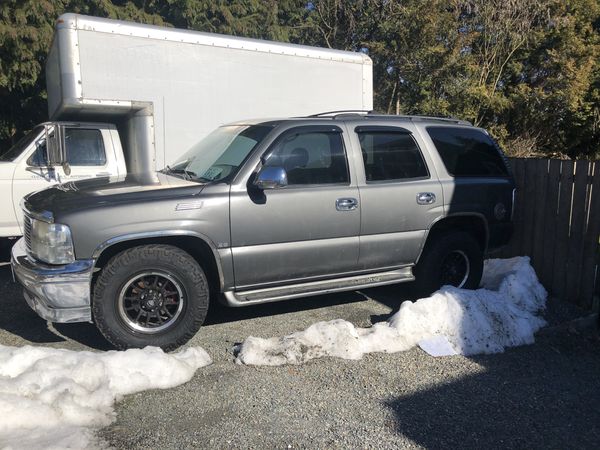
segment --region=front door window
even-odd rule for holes
[[[282,136],[274,146],[266,159],[265,166],[283,167],[287,173],[289,186],[300,185],[349,184],[348,166],[345,154],[341,132],[325,130],[321,131],[300,131],[292,130]]]

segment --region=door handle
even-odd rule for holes
[[[336,209],[339,211],[348,211],[355,210],[358,206],[358,200],[354,198],[340,198],[336,200]]]
[[[417,194],[416,199],[417,204],[422,205],[427,205],[435,203],[436,199],[436,197],[434,193],[430,192],[422,192]]]

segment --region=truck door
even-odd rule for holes
[[[360,125],[355,127],[352,136],[354,147],[360,149],[362,160],[358,174],[361,202],[360,265],[362,269],[386,268],[414,263],[421,249],[426,231],[435,220],[443,214],[442,188],[428,153],[420,149],[425,147],[412,124],[406,123],[401,126],[379,125]]]
[[[332,276],[355,270],[358,262],[358,234],[360,230],[360,211],[358,191],[354,177],[351,173],[346,152],[347,145],[341,129],[336,126],[302,126],[284,131],[274,142],[268,151],[264,165],[285,168],[289,186],[256,192],[250,183],[232,187],[230,201],[231,236],[236,288],[241,288],[285,281],[303,282],[316,277]]]
[[[43,125],[42,130],[39,135],[32,143],[29,148],[24,151],[24,155],[17,164],[14,173],[12,181],[12,187],[10,196],[12,209],[11,220],[11,235],[18,235],[22,234],[22,212],[20,208],[20,202],[23,197],[29,193],[44,189],[56,183],[56,179],[59,175],[54,168],[50,169],[47,164],[46,137]]]
[[[66,157],[71,172],[67,174],[62,166],[56,166],[49,169],[47,165],[45,134],[41,135],[28,154],[16,168],[13,181],[13,203],[19,226],[22,227],[22,219],[19,205],[22,198],[29,193],[49,187],[54,184],[94,177],[117,175],[118,171],[109,131],[104,129],[79,127],[66,127],[64,141]]]
[[[70,168],[70,174],[66,174],[61,168],[62,172],[61,181],[74,181],[80,179],[90,178],[104,176],[116,175],[117,173],[113,167],[111,153],[112,145],[105,145],[105,142],[110,142],[104,134],[103,130],[95,128],[71,128],[67,127],[65,130],[65,136],[64,141],[66,156],[66,160]]]

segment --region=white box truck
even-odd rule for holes
[[[167,28],[65,13],[58,18],[52,46],[46,63],[49,121],[36,127],[18,143],[0,156],[0,239],[22,235],[20,200],[26,194],[55,184],[83,178],[124,175],[128,173],[151,173],[174,161],[196,142],[221,124],[249,118],[299,116],[330,110],[372,110],[372,61],[365,54]]]

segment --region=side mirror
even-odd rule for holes
[[[62,128],[58,124],[54,125],[46,125],[46,146],[48,167],[59,166],[63,164],[65,160],[63,149],[64,148],[62,140]]]
[[[268,166],[269,167],[264,167],[259,171],[253,184],[258,188],[262,190],[279,188],[287,186],[288,183],[287,178],[287,174],[284,168],[280,167]]]

